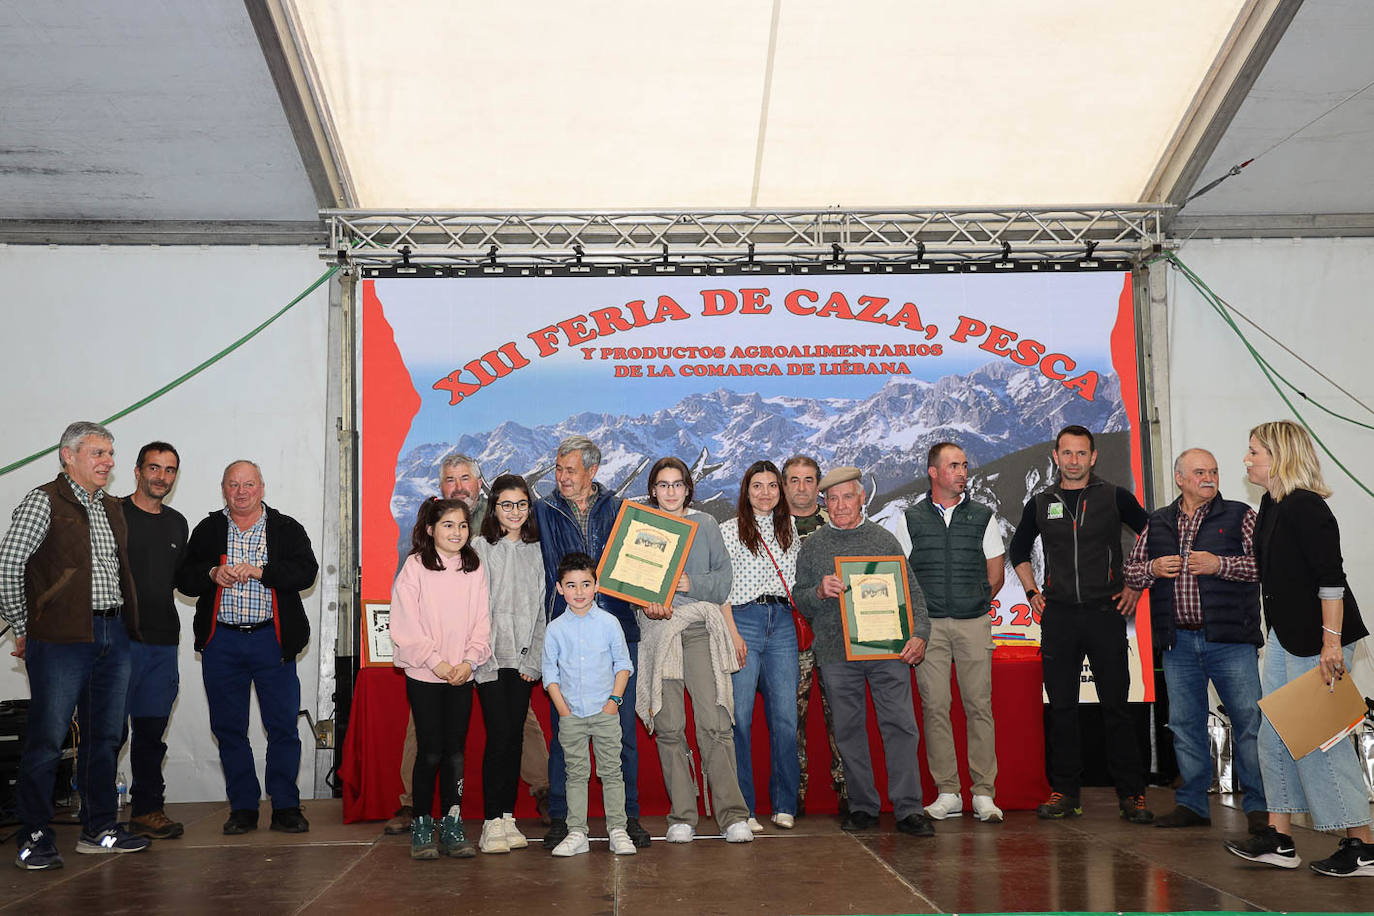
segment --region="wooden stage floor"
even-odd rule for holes
[[[172,805],[168,813],[187,823],[186,835],[135,855],[75,854],[76,827],[57,827],[66,867],[49,873],[1,869],[0,909],[27,914],[185,914],[190,913],[309,914],[470,913],[491,916],[504,914],[971,913],[1073,911],[1368,911],[1374,908],[1374,880],[1322,878],[1305,868],[1289,871],[1248,864],[1223,850],[1222,838],[1244,830],[1242,813],[1213,801],[1213,827],[1171,831],[1128,824],[1118,818],[1111,789],[1086,790],[1084,818],[1062,822],[1040,822],[1029,812],[1012,812],[1003,825],[984,825],[968,817],[939,822],[934,840],[895,834],[890,813],[874,832],[843,834],[834,815],[805,816],[793,831],[768,830],[751,845],[731,846],[711,837],[683,846],[663,844],[664,818],[644,818],[656,841],[634,857],[612,857],[603,840],[586,856],[556,861],[534,841],[527,850],[473,859],[414,862],[408,858],[408,837],[386,837],[377,823],[342,825],[339,801],[307,801],[311,832],[292,836],[269,831],[264,809],[261,831],[236,838],[221,835],[226,806],[211,803]],[[1335,839],[1295,827],[1297,847],[1305,862],[1331,854]],[[1157,813],[1172,809],[1172,792],[1151,789],[1150,802]],[[520,826],[534,839],[543,831],[535,821]],[[468,822],[469,836],[480,833],[480,822]]]

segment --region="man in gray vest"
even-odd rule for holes
[[[932,625],[924,662],[915,669],[923,708],[927,762],[940,795],[923,810],[936,820],[962,815],[963,805],[950,713],[952,662],[955,670],[967,725],[968,760],[974,815],[981,821],[1000,824],[1004,814],[994,803],[997,768],[994,723],[991,704],[992,651],[990,604],[1005,580],[1004,548],[993,510],[967,497],[968,461],[965,452],[953,442],[940,442],[929,448],[927,460],[931,489],[906,511],[896,534],[925,598]]]
[[[28,493],[15,510],[12,525],[0,545],[0,612],[15,630],[15,656],[25,660],[31,695],[25,740],[15,789],[19,826],[17,866],[28,871],[63,867],[51,827],[55,774],[75,711],[80,731],[78,762],[82,828],[77,853],[126,853],[146,849],[151,841],[129,833],[117,822],[115,771],[130,674],[129,636],[138,633],[137,596],[128,560],[126,524],[118,500],[104,492],[114,463],[113,435],[99,423],[79,422],[69,425],[60,439],[61,475]]]

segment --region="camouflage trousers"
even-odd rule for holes
[[[797,742],[800,771],[797,811],[800,815],[805,809],[805,800],[808,784],[808,763],[806,726],[813,676],[819,689],[830,752],[830,775],[833,786],[843,809],[847,802],[847,788],[842,764],[835,738],[833,715],[825,691],[820,672],[815,663],[815,655],[813,649],[799,652],[799,676],[797,700]]]

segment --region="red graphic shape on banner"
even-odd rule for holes
[[[400,451],[421,403],[374,288],[375,280],[362,283],[362,359],[361,414],[367,424],[360,437],[361,518],[367,521],[361,528],[362,599],[384,601],[390,598],[392,576],[396,567],[396,546],[401,535],[390,508]]]
[[[1134,302],[1132,274],[1128,273],[1124,277],[1122,290],[1119,299],[1117,319],[1110,336],[1112,363],[1119,380],[1122,400],[1132,434],[1130,455],[1131,469],[1135,495],[1144,502],[1144,478],[1141,439],[1145,433],[1141,423]],[[1155,701],[1154,678],[1148,675],[1153,662],[1149,604],[1147,594],[1137,607],[1135,633],[1143,674],[1144,702]]]

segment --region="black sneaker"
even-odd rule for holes
[[[1247,860],[1289,869],[1297,868],[1301,863],[1291,836],[1279,833],[1271,824],[1262,832],[1251,834],[1242,840],[1227,840],[1224,847],[1232,853]]]
[[[309,824],[302,812],[301,806],[286,808],[274,809],[272,813],[270,829],[290,833],[303,833],[309,831]]]
[[[1368,844],[1353,836],[1340,839],[1338,847],[1334,854],[1328,858],[1310,863],[1311,870],[1319,874],[1336,877],[1374,877],[1374,844]]]
[[[556,847],[568,834],[568,828],[566,818],[551,818],[551,822],[548,830],[544,836],[542,842],[543,847],[550,850]]]
[[[902,833],[919,837],[933,837],[935,833],[935,828],[931,819],[917,812],[895,822],[897,830]]]
[[[1139,824],[1149,824],[1153,822],[1155,816],[1146,806],[1146,800],[1143,794],[1119,797],[1119,809],[1122,818],[1132,823]]]
[[[1047,801],[1037,806],[1036,813],[1037,817],[1043,819],[1059,819],[1068,816],[1077,817],[1082,815],[1082,809],[1080,801],[1077,797],[1071,797],[1059,792],[1052,792]]]
[[[26,870],[45,870],[64,867],[64,862],[55,845],[53,837],[48,830],[38,829],[19,836],[19,851],[14,863],[17,867]]]
[[[625,829],[634,846],[638,848],[643,848],[648,847],[651,843],[651,836],[647,830],[643,828],[637,817],[627,817]]]
[[[239,835],[258,829],[259,813],[257,809],[232,809],[228,818],[223,826],[223,834],[228,835]]]
[[[844,817],[840,825],[842,830],[851,832],[871,829],[879,823],[879,818],[875,815],[859,810],[850,810],[848,814]]]

